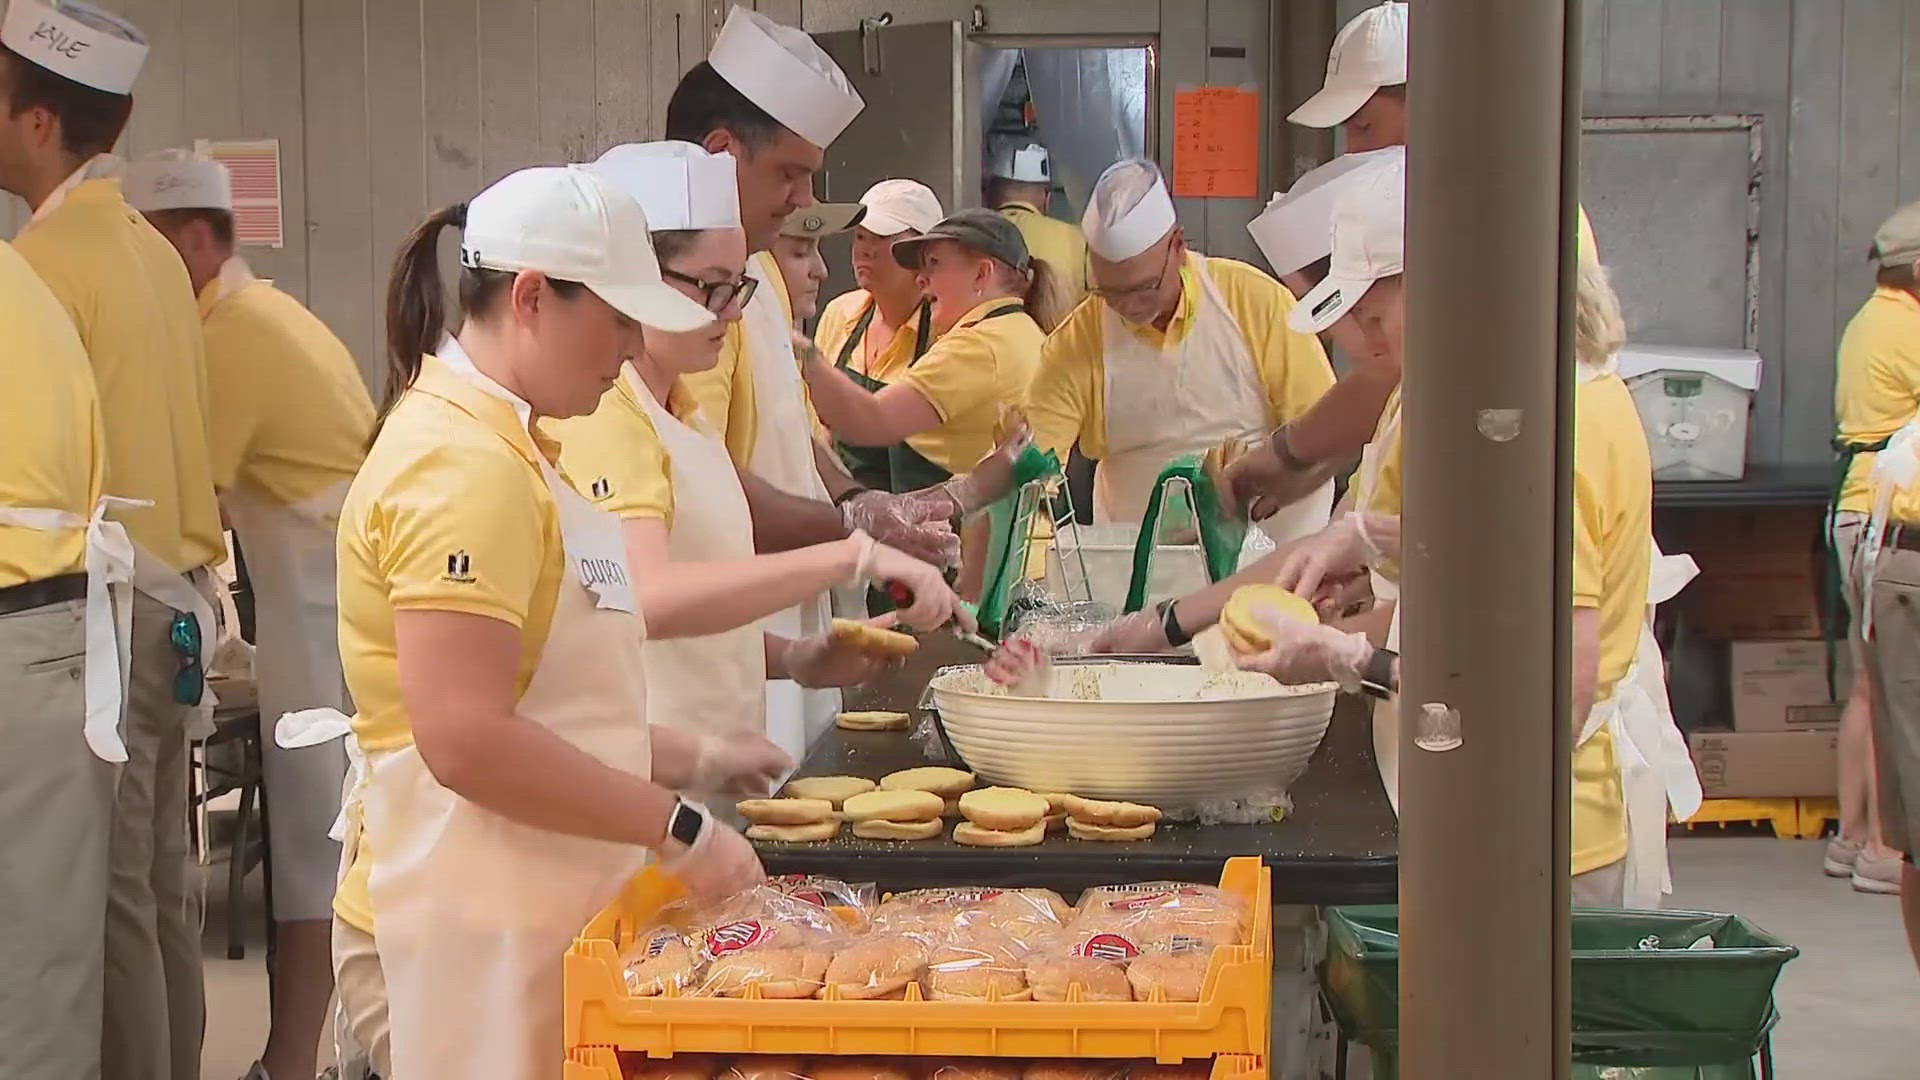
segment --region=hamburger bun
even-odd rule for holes
[[[983,827],[971,821],[961,821],[954,827],[953,838],[957,843],[968,846],[989,847],[1021,847],[1037,845],[1043,841],[1045,836],[1045,825],[1038,820],[1021,830],[999,830]]]
[[[823,822],[793,825],[755,824],[748,827],[745,834],[751,840],[771,842],[802,843],[817,842],[833,839],[838,833],[841,824],[836,820],[828,820]]]
[[[1144,954],[1133,959],[1128,965],[1126,975],[1136,1001],[1150,1000],[1154,991],[1158,990],[1166,1002],[1199,1002],[1211,952],[1204,950],[1196,950],[1176,954],[1160,952]]]
[[[775,1055],[744,1055],[734,1059],[730,1065],[720,1073],[720,1080],[807,1080],[806,1064],[801,1058]]]
[[[966,792],[959,799],[959,811],[970,822],[985,829],[1014,832],[1022,831],[1042,822],[1049,811],[1049,804],[1044,797],[1022,789],[1005,787],[990,787]]]
[[[1070,837],[1077,840],[1108,842],[1124,842],[1145,840],[1154,835],[1157,826],[1151,822],[1135,826],[1126,827],[1092,824],[1070,816],[1067,820],[1067,830]]]
[[[839,713],[836,718],[836,726],[844,730],[868,732],[891,731],[904,731],[910,726],[911,718],[908,713],[895,711],[859,711]]]
[[[821,987],[829,957],[824,949],[804,947],[775,947],[746,950],[719,957],[710,963],[701,992],[709,996],[744,997],[749,986],[757,986],[760,997],[770,999],[792,999],[813,997]]]
[[[1080,987],[1080,1001],[1133,1001],[1132,989],[1121,964],[1091,957],[1069,955],[1030,960],[1026,970],[1027,979],[1036,1001],[1055,1002],[1067,1000],[1069,987],[1076,984]]]
[[[907,634],[875,626],[862,621],[834,618],[831,624],[831,633],[835,639],[867,653],[897,659],[910,655],[918,649],[918,640]]]
[[[865,839],[893,841],[918,841],[940,837],[945,831],[943,820],[935,819],[926,821],[902,822],[882,820],[857,821],[851,828],[855,836]]]
[[[835,810],[840,809],[848,797],[877,789],[876,782],[867,779],[848,776],[827,776],[823,777],[801,777],[790,780],[781,791],[784,796],[796,799],[815,799],[828,801]]]
[[[814,1057],[808,1066],[809,1080],[921,1080],[918,1069],[910,1070],[897,1060],[874,1057],[835,1057]]]
[[[736,803],[736,809],[749,823],[784,826],[816,824],[833,820],[834,805],[827,800],[787,797],[742,800]]]
[[[944,800],[953,800],[974,787],[975,778],[973,773],[946,767],[929,766],[902,770],[883,777],[879,783],[880,791],[928,791]]]
[[[629,992],[636,996],[649,997],[664,994],[669,989],[686,989],[694,984],[701,960],[693,945],[675,930],[660,928],[639,939],[628,952],[624,970]]]
[[[1158,808],[1135,803],[1086,799],[1070,795],[1066,799],[1066,810],[1071,818],[1085,824],[1124,828],[1156,823],[1164,816]]]
[[[880,820],[902,822],[920,822],[939,819],[944,808],[944,801],[941,796],[926,791],[899,789],[889,790],[884,789],[852,796],[844,802],[842,812],[849,821],[859,822]]]
[[[926,971],[928,954],[926,945],[904,935],[876,934],[858,938],[836,950],[824,973],[825,988],[835,988],[841,998],[859,1000],[880,998],[905,989],[906,985],[921,978]]]

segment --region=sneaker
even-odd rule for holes
[[[1876,894],[1896,895],[1901,892],[1902,859],[1898,856],[1878,857],[1864,852],[1856,859],[1851,877],[1852,887],[1857,891]]]
[[[1845,841],[1837,836],[1829,840],[1826,846],[1823,864],[1825,875],[1844,879],[1853,876],[1855,864],[1864,848],[1862,843]]]

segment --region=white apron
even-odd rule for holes
[[[718,734],[763,733],[796,757],[804,750],[798,715],[780,718],[791,723],[792,731],[769,731],[772,718],[767,715],[765,658],[761,621],[699,637],[648,640],[642,650],[647,668],[647,722]],[[725,561],[751,558],[754,554],[750,511],[735,468],[720,438],[682,422],[660,403],[630,365],[621,374],[651,420],[670,463],[674,513],[668,537],[668,553],[673,561]]]
[[[198,660],[205,673],[220,631],[212,603],[216,585],[205,566],[181,573],[130,540],[122,526],[103,518],[108,510],[149,506],[150,502],[103,495],[88,520],[68,512],[41,508],[0,508],[0,523],[51,531],[86,529],[88,588],[85,684],[88,716],[84,730],[90,748],[105,761],[119,763],[128,760],[119,730],[130,663],[131,598],[123,589],[126,584],[174,610],[196,616],[202,642]],[[28,228],[61,206],[72,191],[89,180],[117,175],[123,164],[118,157],[106,153],[95,155],[61,183],[32,213]],[[212,716],[217,699],[210,687],[203,684],[201,700],[191,713],[187,728],[188,738],[204,738],[213,732]]]
[[[559,1074],[562,1058],[561,959],[571,939],[646,861],[649,853],[638,847],[559,834],[517,823],[470,803],[437,783],[414,746],[355,760],[355,787],[342,812],[343,823],[361,819],[376,853],[368,885],[387,997],[393,1073],[398,1080],[482,1076],[504,1080],[550,1080]],[[641,654],[644,625],[635,605],[619,518],[597,510],[543,462],[543,471],[556,505],[565,551],[564,572],[543,652],[515,711],[612,767],[645,777],[651,766]],[[345,716],[314,710],[285,717],[278,730],[281,745],[310,745],[345,729]],[[473,372],[457,344],[438,353],[455,372]]]
[[[792,346],[791,327],[776,291],[779,278],[768,273],[764,260],[771,262],[771,254],[761,253],[748,260],[748,273],[762,283],[744,310],[741,325],[747,363],[751,363],[757,413],[757,433],[749,470],[786,493],[826,502],[830,499],[813,457],[813,426],[806,409],[804,383]],[[769,730],[802,730],[810,741],[831,726],[842,701],[838,690],[806,690],[790,680],[778,680],[765,684]],[[830,631],[832,616],[830,594],[824,590],[819,596],[767,618],[763,630],[787,638],[807,637]]]
[[[1101,304],[1107,454],[1095,469],[1095,523],[1141,522],[1160,472],[1176,457],[1202,452],[1229,439],[1267,431],[1271,426],[1266,397],[1244,334],[1224,302],[1201,256],[1189,253],[1187,266],[1198,285],[1193,323],[1179,343],[1160,349],[1143,342],[1111,308]],[[1332,482],[1318,491],[1284,508],[1258,525],[1277,544],[1315,533],[1327,524],[1333,500]]]
[[[1645,909],[1659,907],[1662,896],[1672,891],[1665,844],[1670,809],[1674,820],[1685,821],[1698,809],[1702,793],[1686,743],[1673,719],[1666,691],[1663,659],[1652,629],[1652,609],[1677,593],[1697,572],[1690,556],[1664,556],[1654,544],[1648,594],[1648,616],[1638,640],[1636,658],[1609,698],[1593,705],[1577,741],[1583,744],[1603,727],[1611,733],[1621,778],[1629,841],[1624,872],[1623,907]]]
[[[1399,705],[1397,692],[1387,699],[1376,699],[1372,704],[1373,740],[1377,766],[1385,792],[1396,815],[1398,811]],[[1368,513],[1378,485],[1388,446],[1397,442],[1401,419],[1399,404],[1395,401],[1391,412],[1383,417],[1373,439],[1364,447],[1354,484],[1352,513]],[[1376,602],[1394,604],[1384,647],[1397,653],[1400,648],[1401,611],[1397,581],[1383,574],[1379,568],[1369,565],[1370,586]]]

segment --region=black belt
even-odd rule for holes
[[[84,599],[87,593],[87,576],[81,572],[18,584],[0,589],[0,615],[10,614],[77,599]]]
[[[1888,529],[1883,545],[1907,551],[1920,551],[1920,525],[1906,524],[1897,524]]]

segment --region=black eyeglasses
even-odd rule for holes
[[[702,293],[702,303],[709,311],[718,314],[736,301],[743,307],[748,303],[757,289],[758,279],[745,275],[737,280],[710,282],[663,267],[662,276],[699,289]]]
[[[1119,301],[1150,295],[1158,292],[1164,284],[1167,276],[1175,264],[1172,254],[1172,249],[1169,245],[1160,272],[1152,282],[1119,288],[1089,287],[1088,293],[1102,300]]]

